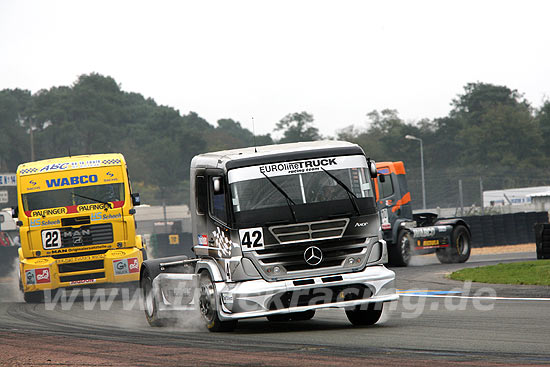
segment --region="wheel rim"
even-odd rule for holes
[[[469,247],[469,243],[467,238],[466,237],[463,233],[460,233],[457,237],[457,252],[461,255],[466,255]]]
[[[146,312],[148,316],[152,317],[154,313],[154,297],[149,279],[145,282],[144,291],[144,296],[145,312]]]
[[[408,236],[404,235],[401,240],[401,252],[402,258],[405,263],[408,263],[410,259],[411,255],[410,242]]]
[[[214,314],[215,310],[214,307],[215,303],[214,288],[212,283],[209,278],[203,277],[200,288],[199,306],[202,317],[208,322],[211,322],[214,318]]]

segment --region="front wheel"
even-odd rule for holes
[[[40,303],[44,301],[44,292],[42,291],[36,291],[32,292],[24,292],[24,299],[26,303]]]
[[[397,266],[408,266],[411,260],[412,256],[413,239],[410,233],[406,230],[402,229],[399,232],[397,239],[397,243],[391,244],[388,248],[389,261],[390,265]]]
[[[226,321],[221,321],[218,316],[217,299],[217,295],[214,284],[210,275],[207,271],[200,272],[199,285],[200,289],[199,304],[201,315],[209,331],[213,332],[224,331],[232,331],[235,327],[238,321],[234,320]]]
[[[349,321],[355,326],[362,326],[373,325],[378,322],[382,314],[383,308],[383,303],[370,303],[367,305],[359,305],[354,307],[350,309],[346,309],[345,311]]]

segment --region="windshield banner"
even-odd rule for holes
[[[355,168],[367,168],[366,158],[362,155],[356,155],[354,156],[326,157],[327,158],[314,158],[305,160],[285,162],[273,163],[262,165],[233,169],[228,172],[228,180],[230,184],[237,182],[263,178],[266,176],[271,177],[297,174],[320,171],[321,169],[330,170],[335,170]]]
[[[96,185],[100,185],[110,183],[124,183],[122,171],[120,166],[116,167],[105,167],[88,169],[64,171],[58,171],[50,173],[31,175],[20,177],[20,187],[21,193],[26,193],[85,186]]]

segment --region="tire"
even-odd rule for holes
[[[412,250],[413,243],[413,239],[411,235],[408,231],[401,229],[397,237],[397,242],[389,246],[388,245],[389,264],[395,266],[408,266],[411,260],[412,256],[413,248]]]
[[[447,264],[448,263],[464,263],[469,259],[471,251],[471,240],[470,233],[464,225],[457,225],[453,230],[451,236],[451,243],[448,248],[440,249],[436,251],[437,256],[441,263]]]
[[[269,321],[272,322],[281,322],[290,321],[291,319],[291,315],[288,313],[285,313],[281,314],[275,314],[266,316]]]
[[[216,292],[214,284],[210,275],[207,271],[202,271],[199,276],[199,289],[200,287],[199,306],[201,315],[206,324],[207,329],[212,332],[229,331],[233,331],[236,326],[237,320],[223,321],[220,320],[218,314],[218,296]]]
[[[309,320],[313,318],[315,314],[315,310],[309,310],[307,311],[291,313],[290,316],[291,320],[296,321],[305,321]]]
[[[153,291],[152,279],[148,269],[145,267],[142,277],[141,282],[141,286],[143,298],[143,303],[146,319],[150,326],[155,327],[160,327],[167,326],[169,320],[160,318],[158,312],[158,302]]]
[[[383,303],[369,303],[365,309],[365,305],[360,305],[350,309],[345,310],[348,320],[355,326],[364,326],[373,325],[378,322],[382,314],[383,308]]]
[[[23,293],[25,302],[28,303],[42,303],[44,300],[44,292],[42,291],[36,291],[34,292],[25,292]]]

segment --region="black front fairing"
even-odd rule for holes
[[[234,213],[234,228],[242,228],[258,226],[266,226],[281,224],[287,224],[307,222],[340,218],[347,218],[375,214],[377,213],[376,204],[374,198],[370,197],[355,199],[359,212],[356,211],[350,199],[335,200],[324,202],[280,206],[260,209],[242,211]],[[296,222],[293,218],[292,209],[294,211]]]

